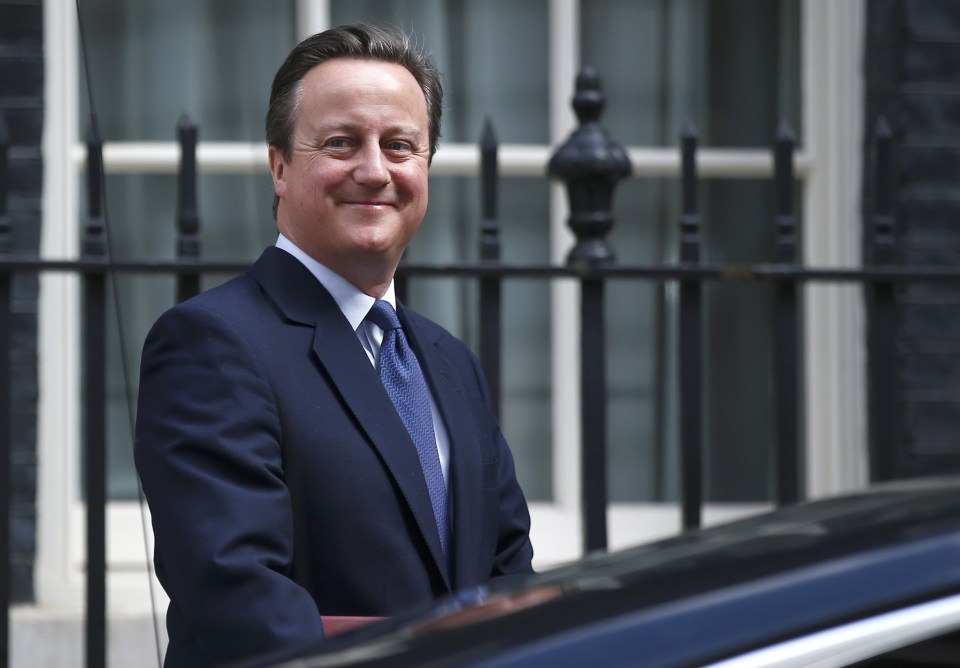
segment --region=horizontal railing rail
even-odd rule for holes
[[[563,265],[508,263],[492,265],[479,261],[474,262],[420,263],[401,264],[396,271],[397,278],[432,277],[498,277],[514,279],[587,278],[628,279],[645,279],[658,282],[693,280],[708,282],[752,282],[851,283],[868,284],[951,283],[960,281],[960,268],[899,265],[895,267],[878,266],[813,268],[801,265],[781,265],[769,263],[744,264],[660,265],[623,265],[592,267],[574,267]],[[237,274],[247,269],[253,260],[157,260],[132,258],[57,260],[14,254],[0,257],[0,273],[12,274],[33,272],[62,273],[167,274],[171,275],[192,274]]]

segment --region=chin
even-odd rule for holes
[[[403,251],[403,247],[399,247],[394,240],[387,241],[373,240],[367,240],[359,241],[352,246],[352,251],[355,255],[371,259],[375,259],[379,262],[390,262],[392,258],[399,258]]]

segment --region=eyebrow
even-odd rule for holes
[[[362,129],[360,125],[352,122],[327,122],[312,127],[311,130],[313,135],[324,135],[344,131],[348,132],[359,133]],[[414,138],[419,141],[423,140],[424,134],[414,126],[403,124],[398,124],[386,127],[383,135],[399,135]]]

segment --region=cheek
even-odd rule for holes
[[[421,213],[426,210],[428,201],[428,180],[426,174],[411,174],[406,186],[410,196],[410,203],[412,207],[421,211]]]
[[[303,179],[299,184],[298,198],[302,207],[313,210],[330,208],[330,199],[337,188],[338,181],[330,178],[329,172],[315,172],[313,173],[305,174]]]
[[[347,178],[347,169],[338,164],[331,164],[321,161],[316,161],[307,164],[302,176],[301,187],[307,191],[317,196],[335,188]]]
[[[428,193],[425,187],[421,195],[419,203],[419,217],[421,220],[425,216],[428,205]]]

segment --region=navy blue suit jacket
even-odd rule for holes
[[[271,246],[246,273],[162,314],[148,336],[142,354],[135,451],[136,465],[153,517],[156,573],[169,596],[167,666],[212,665],[239,657],[321,639],[321,615],[386,616],[450,591],[532,571],[528,510],[515,476],[512,458],[491,410],[488,392],[476,357],[463,344],[438,325],[400,305],[398,313],[427,378],[450,437],[450,498],[454,559],[446,568],[424,478],[413,444],[356,335],[330,295],[297,259]]]

